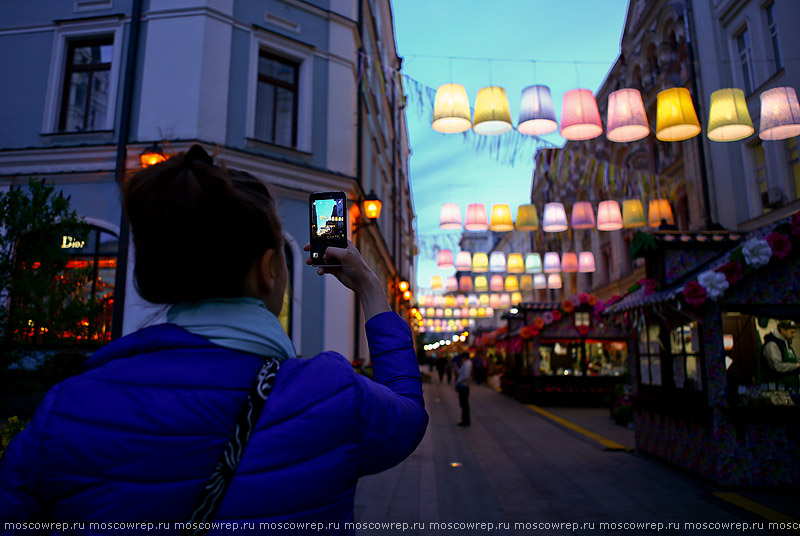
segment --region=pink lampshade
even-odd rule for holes
[[[458,282],[456,277],[454,276],[450,276],[446,278],[445,286],[445,290],[449,292],[454,292],[458,290]]]
[[[472,257],[471,252],[467,251],[459,251],[456,256],[455,267],[457,271],[472,271]]]
[[[558,289],[562,288],[562,280],[560,274],[549,274],[547,282],[547,287],[551,289]]]
[[[562,254],[561,261],[561,270],[564,272],[578,272],[578,255],[574,252],[566,252]]]
[[[441,208],[440,221],[440,229],[462,229],[462,224],[461,215],[459,206],[455,203],[444,203]]]
[[[576,89],[566,92],[563,97],[562,106],[561,136],[569,140],[586,140],[594,138],[602,134],[603,129],[599,111],[595,97],[589,89]]]
[[[585,273],[595,272],[595,262],[594,257],[592,252],[588,251],[584,251],[579,254],[578,264],[579,268],[578,272]]]
[[[490,291],[495,292],[502,292],[504,289],[504,280],[502,275],[496,274],[491,277],[490,282]]]
[[[563,204],[558,202],[548,203],[545,206],[542,225],[542,229],[546,232],[560,232],[568,229],[566,214]]]
[[[438,268],[447,269],[451,269],[455,268],[451,251],[448,249],[439,250],[437,258],[437,264]]]
[[[501,296],[498,294],[491,294],[490,296],[490,300],[489,304],[491,308],[496,309],[500,308],[501,304]]]
[[[472,231],[484,231],[488,230],[488,222],[487,213],[484,205],[476,203],[468,205],[466,216],[466,221],[464,226],[465,230]]]
[[[467,299],[465,295],[461,294],[457,296],[456,297],[455,302],[457,307],[463,307],[466,305]],[[467,276],[463,276],[469,278],[469,285],[471,285],[472,281],[471,277]]]
[[[472,277],[467,275],[462,275],[459,279],[459,290],[462,292],[472,292],[474,289]],[[459,297],[464,298],[463,295]]]
[[[647,136],[650,132],[649,124],[640,91],[630,88],[624,88],[610,94],[608,98],[607,131],[607,136],[610,141],[617,142],[629,142],[641,139]]]
[[[461,310],[461,316],[465,318],[470,316],[469,311],[470,309],[467,307],[462,307]]]
[[[587,201],[579,201],[574,204],[572,208],[571,219],[571,224],[573,229],[591,229],[595,227],[595,220],[594,211],[591,203]]]
[[[547,252],[544,256],[544,273],[556,273],[560,271],[561,267],[558,253],[554,252]]]
[[[603,231],[615,231],[623,228],[623,223],[621,211],[618,203],[613,200],[609,200],[605,201],[601,201],[598,207],[597,222],[597,229]]]
[[[505,253],[501,251],[495,251],[490,254],[489,268],[491,272],[506,272],[506,260]]]
[[[440,308],[445,306],[445,296],[434,296],[434,307]],[[441,276],[433,276],[434,279],[438,277],[439,282],[438,289],[442,289],[443,287]],[[436,288],[433,289],[436,290]]]
[[[503,309],[508,309],[511,305],[511,297],[510,293],[504,293],[500,295],[500,303],[498,308]]]

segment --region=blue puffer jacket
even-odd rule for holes
[[[186,522],[201,489],[213,471],[263,359],[257,356],[217,346],[170,323],[146,328],[107,345],[90,358],[87,371],[52,388],[28,428],[13,440],[0,463],[0,520],[31,520],[46,516],[59,521],[86,522],[84,534],[90,534],[89,522]],[[322,533],[346,533],[345,522],[353,521],[353,502],[358,477],[390,468],[405,459],[421,441],[428,422],[409,326],[396,313],[381,313],[365,324],[375,381],[356,375],[344,356],[328,351],[308,360],[290,359],[282,363],[272,392],[215,521],[258,522],[312,522],[335,523]]]

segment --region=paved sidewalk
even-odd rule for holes
[[[424,523],[424,529],[406,531],[412,534],[487,534],[488,530],[432,530],[430,523],[493,522],[496,532],[500,523],[509,523],[510,530],[500,530],[504,534],[644,534],[643,530],[601,530],[600,523],[660,522],[677,523],[680,530],[666,531],[672,534],[708,534],[712,532],[685,526],[687,522],[725,523],[762,522],[767,529],[767,520],[714,494],[718,490],[701,480],[644,455],[608,448],[543,416],[486,386],[471,387],[472,428],[456,427],[460,417],[457,396],[451,385],[423,384],[424,391],[431,422],[420,447],[402,464],[382,474],[363,478],[359,484],[355,505],[356,522],[365,523],[377,522]],[[600,412],[562,408],[544,408],[602,435]],[[531,530],[514,529],[516,523],[541,523],[546,522],[594,523],[594,529]],[[790,490],[780,494],[785,498],[775,510],[787,520],[800,520],[800,495]],[[632,441],[632,432],[619,426],[617,442]],[[358,530],[357,534],[377,534],[376,530]],[[774,492],[765,492],[764,500],[775,497]],[[738,533],[715,529],[714,534]],[[752,530],[755,535],[768,532]]]

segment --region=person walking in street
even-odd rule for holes
[[[447,358],[443,354],[439,354],[435,359],[435,364],[438,374],[440,384],[444,384],[445,372],[448,365]]]
[[[461,421],[457,426],[467,427],[471,425],[471,420],[469,403],[470,381],[470,377],[472,370],[472,363],[467,352],[460,356],[456,356],[453,361],[453,366],[456,373],[456,381],[455,388],[458,394],[460,407],[462,412]]]
[[[762,370],[763,382],[767,383],[772,382],[781,383],[788,386],[800,387],[800,364],[792,345],[792,341],[796,333],[797,323],[791,320],[782,320],[777,323],[777,328],[764,337],[764,344],[762,348]]]
[[[411,333],[407,322],[391,310],[380,281],[351,242],[346,249],[328,247],[324,257],[339,260],[340,266],[317,268],[318,275],[331,274],[356,294],[362,306],[375,381],[355,373],[345,356],[327,351],[309,359],[299,359],[279,320],[288,279],[284,234],[275,203],[264,182],[248,174],[220,166],[197,144],[186,153],[140,171],[124,184],[123,205],[131,224],[135,249],[135,282],[141,296],[149,302],[168,305],[167,323],[150,326],[109,343],[89,358],[86,371],[51,388],[29,426],[12,440],[0,462],[0,519],[7,522],[38,520],[119,524],[123,522],[183,522],[201,528],[214,522],[319,522],[331,534],[352,534],[354,495],[359,477],[394,467],[412,453],[424,435],[428,421]]]

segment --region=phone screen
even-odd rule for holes
[[[313,265],[323,265],[340,264],[336,259],[323,260],[323,256],[327,247],[331,246],[341,248],[347,248],[346,219],[346,199],[343,192],[325,192],[311,194],[310,199],[311,253],[311,260]]]

